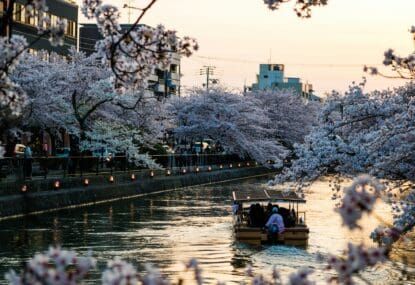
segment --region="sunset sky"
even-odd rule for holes
[[[177,30],[180,36],[188,35],[197,38],[201,49],[191,58],[182,60],[182,84],[184,88],[201,85],[205,79],[198,71],[205,65],[212,65],[216,67],[215,76],[225,86],[242,89],[245,82],[248,86],[254,82],[260,63],[278,63],[285,64],[286,76],[301,77],[304,82],[312,83],[317,94],[324,97],[324,93],[329,92],[334,89],[344,91],[352,81],[360,81],[364,74],[362,70],[364,64],[381,66],[384,51],[388,48],[392,48],[400,54],[405,56],[414,51],[414,44],[408,29],[415,24],[414,14],[415,8],[415,0],[330,0],[327,6],[314,8],[312,19],[299,19],[292,10],[293,3],[285,3],[279,11],[269,11],[262,0],[159,0],[143,19],[143,23],[154,26],[162,22],[167,28]],[[399,85],[403,82],[365,75],[368,80],[367,89],[372,90]],[[119,6],[123,14],[123,23],[128,23],[128,10],[121,7],[126,3],[138,7],[143,7],[147,1],[134,0],[103,1]],[[137,16],[138,10],[131,10],[131,21]],[[81,16],[80,23],[84,22]]]

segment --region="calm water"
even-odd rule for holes
[[[323,264],[319,264],[316,260],[317,253],[341,253],[348,241],[370,243],[367,237],[378,221],[367,219],[363,220],[367,230],[360,232],[351,232],[342,227],[339,217],[334,212],[327,181],[322,180],[315,183],[309,191],[307,198],[308,202],[303,208],[307,211],[307,223],[310,228],[309,246],[305,249],[283,246],[261,246],[257,247],[235,242],[232,235],[231,190],[259,181],[249,181],[232,184],[190,188],[160,195],[147,197],[88,208],[66,211],[0,223],[0,282],[5,283],[3,275],[10,268],[19,268],[26,260],[37,252],[45,251],[52,244],[58,244],[82,253],[92,250],[100,268],[105,267],[106,260],[118,256],[135,264],[139,270],[143,270],[143,264],[148,263],[156,264],[163,272],[172,276],[174,282],[183,268],[183,263],[194,256],[200,261],[206,282],[211,284],[219,280],[230,283],[235,283],[244,279],[244,269],[247,264],[252,264],[256,272],[268,273],[273,265],[280,269],[285,276],[302,266],[312,267],[315,271],[314,278],[323,283],[328,276]],[[379,266],[363,275],[374,284],[415,284],[414,266],[406,268],[409,273],[405,281],[401,281],[400,262],[404,257],[414,264],[414,242],[404,240],[392,254],[396,262]],[[100,275],[97,269],[90,277],[90,283],[100,283]],[[380,205],[377,210],[378,215],[387,217],[387,208]],[[187,274],[180,277],[191,278]]]

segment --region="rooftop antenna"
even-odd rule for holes
[[[272,50],[270,47],[269,54],[268,64],[271,64],[272,56]]]
[[[132,13],[131,8],[132,0],[128,0],[128,24],[131,24],[131,15]]]

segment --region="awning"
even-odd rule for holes
[[[307,202],[296,193],[292,191],[287,191],[268,189],[240,189],[232,192],[233,200],[237,202],[268,202],[266,201],[273,202],[292,202],[303,203]]]

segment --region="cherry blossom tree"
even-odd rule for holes
[[[109,81],[111,73],[98,63],[94,57],[86,57],[72,49],[69,60],[54,55],[49,61],[44,61],[38,56],[31,56],[27,55],[12,75],[13,80],[22,86],[29,99],[22,118],[21,117],[22,127],[37,127],[57,133],[63,128],[69,133],[83,139],[85,132],[93,120],[93,116],[100,106],[112,100],[116,95]]]
[[[199,140],[203,138],[209,138],[215,141],[219,141],[221,145],[233,152],[255,159],[260,162],[271,160],[275,162],[276,166],[280,166],[290,153],[289,149],[295,140],[301,140],[314,121],[313,117],[314,107],[307,104],[290,92],[286,94],[282,91],[271,91],[241,95],[218,88],[208,91],[197,89],[189,97],[175,98],[170,101],[169,111],[173,116],[176,135]],[[290,126],[288,121],[293,115],[288,112],[298,115]]]
[[[303,142],[306,135],[310,132],[313,125],[317,123],[318,109],[321,104],[315,101],[309,101],[297,95],[291,89],[275,90],[270,90],[251,92],[246,94],[246,96],[255,98],[259,101],[269,120],[268,128],[275,130],[273,136],[283,145],[292,150],[295,143],[299,143]]]
[[[327,5],[328,1],[329,0],[296,0],[291,2],[295,2],[294,10],[298,17],[304,18],[308,18],[311,17],[311,8],[314,6],[322,6]],[[266,5],[272,10],[275,10],[279,8],[281,4],[286,3],[292,1],[290,0],[263,0]]]
[[[277,176],[274,184],[289,180],[309,183],[321,176],[328,174],[338,178],[351,177],[357,176],[362,173],[368,173],[372,176],[386,180],[387,184],[381,187],[381,183],[372,184],[368,178],[361,178],[360,184],[365,185],[372,185],[372,191],[364,191],[368,186],[363,187],[359,190],[353,190],[358,186],[353,186],[351,190],[341,191],[339,185],[335,186],[334,198],[340,199],[338,210],[345,224],[351,229],[358,228],[357,222],[364,212],[371,213],[373,203],[381,198],[390,203],[394,211],[393,218],[393,224],[387,226],[388,230],[376,229],[372,236],[379,241],[388,241],[392,244],[399,237],[412,230],[415,224],[414,209],[415,159],[414,153],[415,143],[415,99],[415,86],[412,82],[404,86],[390,90],[365,93],[362,85],[353,85],[344,95],[335,92],[328,98],[323,107],[319,120],[319,124],[306,138],[304,143],[296,146],[296,154],[298,158],[289,169],[285,169],[282,174]]]
[[[163,129],[160,119],[162,115],[161,108],[156,111],[158,104],[156,99],[147,92],[130,90],[121,94],[115,91],[112,82],[112,73],[98,62],[94,56],[86,57],[81,53],[72,50],[71,56],[68,60],[58,57],[54,57],[48,62],[41,60],[40,57],[27,55],[12,75],[13,79],[24,87],[28,97],[27,104],[21,117],[19,127],[23,129],[37,128],[47,131],[52,134],[59,134],[62,129],[75,138],[73,147],[77,147],[78,140],[82,149],[94,149],[105,146],[117,151],[126,153],[130,159],[139,164],[144,161],[148,166],[151,162],[149,158],[140,154],[140,148],[153,146],[161,136]]]

